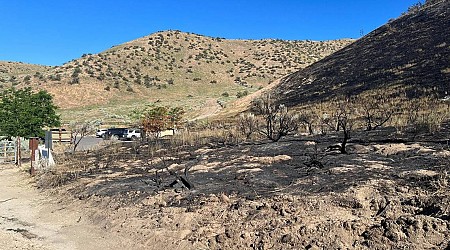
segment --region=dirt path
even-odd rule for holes
[[[38,191],[32,186],[31,181],[24,172],[13,166],[0,165],[0,249],[4,250],[15,249],[110,249],[127,249],[127,241],[102,229],[95,226],[86,219],[82,211],[55,203],[51,198],[44,195]]]
[[[206,102],[199,113],[202,114],[197,116],[191,120],[199,120],[207,118],[212,116],[218,113],[222,108],[217,102],[215,99],[210,99],[206,101]]]

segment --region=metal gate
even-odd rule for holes
[[[14,163],[16,159],[16,155],[17,149],[16,151],[17,146],[15,141],[2,140],[1,142],[0,140],[0,163]]]

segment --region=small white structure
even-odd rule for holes
[[[46,146],[42,145],[38,147],[35,152],[35,162],[37,163],[36,168],[37,169],[46,169],[54,166],[55,164],[51,149],[46,148],[44,147]]]
[[[168,130],[160,131],[158,137],[171,136],[175,135],[175,131],[176,132],[174,129],[170,129]]]

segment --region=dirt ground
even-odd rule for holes
[[[33,180],[23,170],[11,165],[0,165],[0,249],[5,250],[15,249],[38,250],[43,249],[47,250],[56,249],[125,249],[129,240],[121,237],[111,232],[105,230],[90,222],[83,212],[83,207],[75,206],[66,206],[57,202],[54,198],[39,192],[33,184]]]
[[[450,195],[449,191],[450,151],[446,140],[441,139],[448,133],[411,137],[394,135],[388,131],[377,132],[355,134],[349,146],[347,155],[326,150],[338,141],[339,134],[313,137],[303,136],[290,137],[276,143],[264,142],[251,142],[235,144],[216,142],[193,146],[171,146],[169,150],[155,149],[144,143],[115,144],[100,150],[56,158],[62,164],[35,177],[36,184],[57,206],[67,208],[60,212],[73,219],[55,225],[74,227],[81,215],[81,221],[94,225],[99,234],[110,239],[111,234],[124,238],[122,249],[450,249]],[[0,239],[21,241],[26,239],[26,244],[35,244],[28,249],[38,249],[50,242],[45,235],[29,239],[21,230],[9,231],[4,228],[24,228],[18,226],[5,226],[10,215],[4,215],[4,205],[15,200],[0,203],[2,214]],[[89,249],[93,244],[87,238],[75,240],[66,234],[57,242],[66,242],[75,249],[79,246]],[[40,216],[39,220],[50,220],[57,216]],[[0,202],[12,197],[1,194]],[[39,235],[32,227],[24,227],[32,233]],[[14,170],[2,169],[2,176]],[[9,183],[23,182],[18,179]]]

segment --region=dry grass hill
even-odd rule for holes
[[[156,101],[163,105],[175,105],[185,107],[191,117],[215,111],[225,104],[249,93],[254,92],[274,80],[307,66],[353,42],[352,40],[321,41],[246,40],[229,40],[176,31],[163,31],[119,45],[98,54],[86,54],[59,67],[44,67],[13,63],[0,63],[0,70],[5,71],[4,86],[14,77],[15,85],[22,86],[30,85],[46,89],[54,95],[57,105],[62,108],[63,119],[70,120],[82,116],[95,117],[105,120],[123,119],[134,106]]]
[[[42,76],[52,68],[48,66],[29,64],[14,62],[8,62],[0,61],[0,88],[10,87],[11,86],[15,86],[21,83],[31,83],[31,79],[34,77],[43,80]]]
[[[291,106],[307,102],[313,102],[322,101],[338,95],[359,94],[369,90],[379,89],[388,90],[412,98],[429,95],[431,91],[441,98],[450,93],[450,45],[448,28],[450,27],[450,18],[449,14],[450,4],[448,0],[443,1],[429,1],[421,7],[412,8],[397,19],[391,21],[342,50],[318,62],[283,79],[275,91],[283,102]]]

